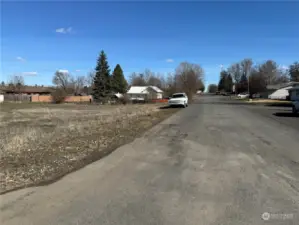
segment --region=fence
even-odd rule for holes
[[[92,101],[92,97],[90,96],[67,96],[64,101],[65,102],[69,103],[74,102],[90,102]],[[47,95],[32,95],[32,102],[47,102],[49,103],[53,102],[52,97],[53,96]]]
[[[152,102],[155,103],[167,103],[168,101],[168,99],[153,99]]]
[[[4,94],[3,97],[3,101],[8,102],[36,102],[51,103],[53,102],[52,97],[53,96],[47,95],[33,95],[15,94]],[[67,96],[64,101],[65,102],[70,103],[75,102],[91,102],[92,100],[92,96]],[[0,103],[1,101],[1,96],[0,98]]]
[[[4,101],[20,102],[29,102],[31,101],[31,97],[30,95],[16,94],[5,94],[3,95],[4,97]]]

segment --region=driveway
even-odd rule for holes
[[[153,128],[142,137],[127,145],[121,147],[105,158],[63,178],[59,181],[48,186],[26,189],[6,194],[1,197],[1,217],[3,225],[59,225],[79,224],[114,225],[151,225],[155,224],[184,225],[220,225],[299,224],[299,131],[293,127],[255,112],[242,105],[224,103],[214,97],[202,97],[193,104]]]

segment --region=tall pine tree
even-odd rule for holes
[[[290,80],[295,82],[299,82],[299,62],[294,62],[293,64],[289,66],[289,68]]]
[[[247,73],[243,73],[241,77],[240,83],[238,89],[240,93],[244,92],[248,92],[248,80],[246,74]]]
[[[225,70],[223,70],[222,72],[221,70],[219,83],[218,85],[218,89],[219,91],[232,92],[232,88],[233,84],[232,76]]]
[[[128,84],[124,76],[123,71],[120,65],[118,63],[114,69],[111,79],[112,90],[117,93],[126,93],[128,85]]]
[[[97,65],[95,69],[96,72],[94,78],[93,86],[93,90],[92,94],[95,101],[101,101],[105,99],[111,92],[111,88],[110,71],[107,59],[107,57],[103,50],[102,50],[99,57],[97,61]]]
[[[227,75],[227,73],[225,70],[221,71],[220,76],[220,77],[218,85],[218,90],[221,91],[225,91],[225,86]]]
[[[230,93],[231,91],[232,93],[233,84],[233,80],[231,74],[228,73],[227,77],[226,78],[225,87],[225,91]]]

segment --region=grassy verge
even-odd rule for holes
[[[290,101],[285,100],[281,100],[265,99],[250,99],[246,98],[242,99],[238,98],[234,98],[232,99],[244,102],[260,104],[268,104],[275,103],[288,104],[292,102]]]
[[[56,180],[68,173],[76,170],[88,164],[97,160],[110,153],[119,146],[129,142],[153,126],[180,109],[170,108],[160,109],[161,104],[136,105],[118,106],[73,105],[17,104],[9,104],[0,106],[2,111],[0,126],[0,134],[2,138],[0,143],[1,151],[0,167],[1,175],[1,186],[0,193],[31,186],[47,184]]]

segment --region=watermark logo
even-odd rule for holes
[[[278,220],[282,220],[293,219],[294,215],[292,214],[278,213],[274,213],[264,212],[261,216],[264,221],[273,220],[271,219]]]
[[[266,212],[265,211],[262,215],[262,219],[266,221],[270,219],[270,213]]]

